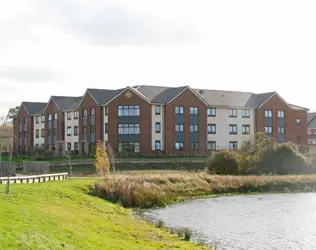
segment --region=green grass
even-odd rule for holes
[[[93,196],[87,194],[88,184],[94,182],[94,179],[73,179],[69,180],[37,184],[11,184],[9,196],[4,194],[5,185],[0,185],[0,249],[206,249],[206,247],[198,246],[193,243],[180,240],[177,236],[131,217],[131,211]]]

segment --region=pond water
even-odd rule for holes
[[[269,194],[230,196],[213,198],[199,199],[161,209],[145,211],[143,214],[144,217],[153,221],[162,220],[165,226],[173,228],[181,228],[186,227],[192,230],[193,241],[202,241],[208,245],[212,246],[216,245],[217,249],[257,249],[261,250],[266,249],[304,249],[309,250],[316,249],[316,193],[298,193],[296,194]]]

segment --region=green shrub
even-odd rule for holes
[[[228,175],[234,175],[238,174],[238,165],[237,156],[235,152],[227,150],[217,152],[213,154],[212,155],[209,160],[207,164],[208,164],[208,171],[211,173],[221,174]]]

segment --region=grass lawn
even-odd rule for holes
[[[73,179],[63,181],[35,184],[11,184],[9,196],[4,194],[5,185],[0,185],[0,249],[122,249],[206,249],[206,247],[198,246],[193,243],[181,240],[176,236],[131,217],[130,211],[119,206],[86,194],[88,184],[93,182],[93,179]]]

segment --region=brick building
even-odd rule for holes
[[[15,145],[17,153],[22,153],[29,147],[43,145],[48,150],[53,149],[58,141],[64,141],[69,149],[87,154],[93,151],[97,141],[101,140],[109,143],[115,151],[122,153],[141,153],[147,155],[165,153],[174,155],[181,154],[206,154],[209,150],[238,149],[246,142],[254,143],[255,132],[264,132],[275,142],[291,141],[301,145],[307,145],[307,113],[308,109],[287,103],[278,93],[274,92],[257,94],[246,92],[194,89],[188,86],[176,87],[169,87],[140,85],[116,90],[100,89],[87,89],[82,97],[72,97],[52,96],[47,104],[39,103],[22,103],[14,124]],[[23,121],[29,124],[30,129],[26,129],[28,141],[23,142],[24,138]],[[32,110],[26,109],[27,104],[32,106]]]

